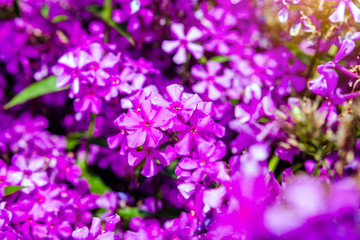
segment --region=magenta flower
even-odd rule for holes
[[[117,126],[120,131],[117,135],[110,137],[107,140],[109,147],[109,148],[114,149],[119,146],[120,146],[120,154],[124,155],[127,149],[128,149],[127,138],[128,133],[127,135],[126,129],[124,125],[124,122],[125,114],[121,114],[119,117],[114,120],[114,124]]]
[[[175,148],[177,152],[181,155],[189,155],[192,149],[193,149],[201,143],[215,143],[216,140],[214,136],[219,137],[223,137],[225,134],[225,128],[219,124],[215,123],[210,115],[204,116],[201,115],[205,115],[199,111],[201,110],[195,110],[190,119],[190,126],[186,125],[178,126],[174,127],[174,132],[181,131],[178,135],[179,141],[175,144]]]
[[[73,230],[71,224],[67,221],[61,221],[64,219],[58,218],[52,218],[50,217],[46,224],[37,224],[33,226],[33,228],[34,236],[40,238],[50,238],[56,240],[66,239],[70,238],[71,234]]]
[[[71,158],[68,156],[59,156],[56,163],[56,167],[54,172],[57,172],[57,178],[58,178],[62,180],[66,180],[76,186],[79,182],[79,178],[82,172],[80,168],[76,163],[75,165],[75,159]]]
[[[229,69],[224,69],[224,74],[220,76],[218,75],[222,69],[221,63],[213,61],[208,61],[206,64],[206,71],[202,65],[195,65],[191,70],[192,76],[201,81],[199,81],[191,87],[193,91],[200,94],[206,94],[209,99],[214,101],[217,100],[224,95],[226,89],[230,88],[233,75],[232,71]]]
[[[129,57],[125,57],[125,60],[124,65],[126,70],[122,73],[124,77],[132,80],[132,85],[131,85],[133,89],[138,90],[143,89],[144,83],[146,82],[148,74],[159,74],[159,70],[155,69],[152,62],[146,61],[146,59],[142,57],[141,57],[137,60],[135,60]]]
[[[90,229],[88,227],[84,227],[73,231],[72,236],[75,240],[99,240],[103,239],[114,240],[119,239],[119,237],[115,235],[114,231],[115,231],[116,226],[120,221],[120,216],[117,214],[105,218],[105,229],[103,230],[102,231],[101,220],[102,219],[95,217],[92,218],[92,223]]]
[[[238,32],[234,29],[238,23],[237,24],[237,19],[233,14],[226,10],[220,7],[214,6],[208,13],[207,20],[204,25],[207,29],[209,37],[204,46],[207,51],[214,51],[221,55],[225,55],[229,54],[233,46],[240,43],[239,39],[242,39]]]
[[[58,64],[55,69],[55,74],[57,77],[57,81],[56,86],[60,88],[64,87],[71,84],[71,89],[74,94],[78,94],[80,90],[80,83],[86,83],[89,81],[87,76],[83,74],[83,67],[90,62],[88,55],[85,51],[80,51],[78,54],[74,52],[69,52],[64,55],[58,60]]]
[[[0,209],[0,239],[16,239],[19,237],[15,230],[11,227],[12,213],[12,212],[5,209]]]
[[[163,132],[158,128],[164,127],[168,124],[171,119],[172,115],[168,110],[164,109],[157,111],[153,110],[150,100],[144,100],[140,105],[139,111],[130,111],[124,118],[124,125],[129,135],[126,137],[130,148],[135,148],[142,145],[146,142],[148,147],[157,147],[160,141],[163,137]]]
[[[203,46],[202,46],[193,42],[202,37],[202,33],[199,29],[195,27],[191,27],[185,36],[184,29],[184,25],[180,23],[175,23],[171,25],[171,31],[177,38],[177,40],[164,40],[162,44],[162,48],[166,53],[171,54],[177,50],[175,56],[174,54],[173,61],[177,64],[182,64],[187,61],[187,57],[186,52],[189,51],[196,59],[200,59],[203,56],[204,50]]]
[[[19,154],[15,154],[12,159],[12,165],[8,169],[8,181],[10,184],[23,186],[27,188],[23,190],[29,192],[35,188],[35,186],[41,187],[46,185],[49,180],[46,172],[43,170],[45,166],[45,161],[43,157],[37,156],[31,157],[27,159],[25,155]]]
[[[89,81],[99,86],[106,86],[107,80],[110,76],[108,71],[116,66],[119,62],[119,53],[116,57],[113,53],[107,53],[105,56],[105,51],[102,46],[98,43],[90,44],[89,49],[91,55],[86,54],[88,53],[83,53],[84,58],[86,57],[87,64],[83,66],[83,74],[88,77]]]
[[[283,148],[285,147],[279,146],[275,151],[276,155],[282,160],[289,161],[287,162],[293,163],[293,158],[295,154],[299,153],[299,149],[293,147],[289,149]]]
[[[357,231],[357,224],[353,220],[358,208],[359,194],[359,189],[356,182],[353,179],[345,178],[330,185],[326,184],[322,180],[303,175],[296,177],[286,184],[286,188],[279,201],[275,203],[267,208],[264,217],[264,223],[267,229],[275,235],[282,238],[301,239],[322,238],[327,235],[332,239],[355,239],[359,238],[359,231]],[[343,233],[341,229],[347,229]]]
[[[107,79],[108,83],[107,87],[109,88],[108,92],[104,97],[106,101],[111,101],[109,100],[116,97],[120,94],[130,94],[135,89],[140,89],[135,86],[137,85],[133,86],[129,84],[133,81],[135,82],[134,78],[134,74],[133,71],[126,67],[119,73],[121,74],[110,74],[109,78]],[[144,82],[144,80],[141,80],[140,87]]]
[[[196,153],[191,157],[183,157],[180,161],[178,166],[184,170],[190,171],[193,170],[199,171],[198,170],[203,168],[205,169],[208,165],[221,159],[226,155],[226,146],[222,141],[218,141],[216,144],[200,143],[197,149],[197,155]]]
[[[353,0],[339,0],[339,3],[335,11],[329,18],[332,22],[342,22],[344,21],[345,11],[346,6],[347,6],[355,21],[356,22],[360,22],[360,9],[351,1]]]
[[[8,168],[6,164],[1,160],[0,161],[0,197],[3,197],[5,193],[5,188],[8,184],[7,181],[7,174]]]
[[[336,104],[341,104],[347,99],[353,98],[359,95],[360,92],[351,93],[345,94],[341,94],[340,89],[336,89],[339,77],[336,71],[330,68],[326,65],[321,65],[317,67],[320,74],[318,77],[310,81],[309,82],[309,90],[314,93],[323,97],[328,98],[319,109],[318,113],[327,115],[326,116],[328,126],[332,124],[337,120],[337,115]]]
[[[192,113],[195,109],[198,103],[203,102],[197,94],[190,94],[184,93],[184,89],[181,85],[173,84],[166,87],[166,91],[167,95],[169,101],[166,100],[159,94],[154,95],[151,99],[151,101],[154,106],[161,107],[165,108],[174,113],[174,119],[176,116],[180,116],[184,122],[188,122]]]
[[[140,29],[142,22],[146,26],[150,25],[153,20],[154,15],[153,11],[147,8],[152,4],[152,0],[117,0],[121,5],[121,9],[115,9],[113,12],[112,19],[118,23],[122,23],[128,20],[127,29],[130,32],[132,32]]]
[[[29,212],[33,217],[36,221],[44,217],[46,213],[58,213],[63,205],[64,205],[64,202],[63,202],[59,199],[61,192],[65,190],[65,186],[64,185],[58,186],[60,185],[53,184],[41,189],[39,187],[36,192],[35,190],[34,193],[33,197],[31,200],[31,204],[32,208]],[[28,202],[28,199],[23,200]]]
[[[99,114],[101,110],[102,102],[101,96],[105,95],[104,94],[103,89],[96,87],[84,85],[81,89],[82,90],[78,93],[77,97],[73,103],[74,105],[74,110],[77,112],[85,112],[89,110],[91,112],[97,114]]]
[[[345,38],[341,44],[340,48],[338,52],[334,58],[333,62],[337,63],[337,62],[341,61],[344,57],[351,53],[355,47],[355,42],[351,39]]]
[[[137,165],[143,160],[145,159],[145,163],[144,167],[141,172],[145,177],[151,177],[157,174],[158,170],[157,165],[155,161],[155,159],[159,160],[160,162],[164,167],[170,164],[176,157],[176,153],[174,148],[170,146],[168,146],[165,151],[163,151],[153,148],[145,147],[143,151],[138,151],[135,149],[131,150],[128,155],[128,161],[129,165],[133,167]]]

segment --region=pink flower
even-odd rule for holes
[[[144,150],[140,151],[136,151],[136,149],[131,150],[129,153],[128,157],[128,161],[129,165],[133,167],[137,165],[144,159],[145,159],[145,163],[144,167],[141,172],[145,177],[151,177],[155,175],[158,171],[155,159],[159,160],[160,162],[164,167],[170,164],[176,157],[176,152],[174,148],[170,146],[168,146],[165,151],[161,151],[157,149],[151,148],[146,147]]]
[[[184,93],[184,89],[181,85],[173,84],[166,87],[166,91],[167,95],[169,101],[166,101],[160,94],[156,94],[155,96],[151,98],[151,101],[154,106],[161,107],[165,108],[174,113],[174,118],[180,116],[184,122],[188,122],[193,111],[198,103],[203,102],[197,94],[192,94]]]
[[[130,148],[135,148],[142,145],[146,142],[148,147],[157,147],[160,141],[163,137],[163,132],[158,128],[164,127],[168,124],[171,119],[172,114],[168,110],[164,109],[157,111],[153,110],[150,100],[145,100],[140,104],[140,108],[135,111],[130,111],[124,118],[124,125],[126,129],[129,134],[127,137],[128,143]]]
[[[116,56],[112,53],[108,53],[104,56],[105,52],[102,46],[98,43],[91,43],[89,48],[91,55],[84,53],[84,57],[87,58],[86,62],[88,62],[83,68],[84,73],[88,78],[91,83],[94,83],[99,86],[106,86],[107,80],[110,76],[107,71],[115,67],[118,62],[119,62],[119,58],[120,54]]]
[[[177,167],[182,169],[178,169],[177,174],[180,173],[182,175],[188,171],[207,171],[207,167],[208,169],[212,164],[221,159],[226,155],[226,146],[222,141],[218,141],[216,144],[202,143],[200,143],[197,149],[197,154],[193,154],[192,157],[183,157],[180,161]]]
[[[222,97],[226,89],[230,88],[233,75],[232,71],[226,68],[223,75],[219,76],[219,74],[222,68],[221,63],[213,61],[208,61],[206,64],[206,71],[202,65],[195,65],[191,70],[192,76],[200,80],[192,87],[193,91],[200,94],[204,94],[206,93],[208,98],[213,101],[217,100]]]
[[[88,83],[88,77],[85,76],[82,71],[84,66],[89,63],[90,60],[87,53],[84,51],[80,51],[79,53],[75,52],[69,52],[65,54],[58,60],[58,64],[55,69],[55,73],[57,76],[57,81],[56,86],[60,88],[71,84],[71,89],[74,94],[79,93],[80,89],[80,83]]]
[[[183,155],[189,155],[192,149],[199,145],[201,143],[214,143],[216,140],[214,136],[219,137],[223,137],[225,134],[225,128],[219,124],[214,122],[210,115],[205,116],[200,110],[195,110],[193,114],[190,119],[190,126],[186,125],[178,126],[173,130],[176,131],[181,131],[178,135],[180,141],[175,144],[175,148],[178,154]]]
[[[184,25],[180,23],[175,23],[171,25],[171,31],[177,38],[177,40],[164,40],[162,44],[162,48],[166,53],[171,54],[177,50],[175,56],[174,54],[173,61],[177,64],[182,64],[186,62],[187,58],[186,52],[189,51],[196,59],[200,59],[203,55],[205,49],[200,44],[192,43],[202,37],[202,33],[199,29],[195,27],[191,27],[185,36],[184,29]]]
[[[101,110],[102,102],[101,96],[105,94],[104,93],[101,88],[90,86],[84,85],[81,89],[81,90],[78,95],[73,104],[74,104],[74,108],[76,112],[85,112],[88,110],[93,113],[98,114],[99,114]]]
[[[108,138],[107,140],[109,147],[109,148],[114,149],[119,146],[120,146],[120,154],[125,154],[125,152],[128,148],[127,140],[126,135],[127,137],[127,133],[123,124],[124,118],[125,118],[125,114],[123,114],[118,117],[118,118],[114,120],[114,124],[119,128],[120,132],[116,135]]]
[[[344,21],[345,11],[346,6],[347,6],[355,21],[356,22],[360,22],[360,9],[351,1],[353,0],[340,0],[340,1],[335,11],[329,18],[332,22],[342,22]]]
[[[131,94],[135,87],[129,84],[134,80],[134,75],[130,69],[129,68],[125,68],[119,73],[121,74],[111,74],[108,79],[108,85],[107,87],[109,88],[108,93],[104,96],[105,100],[110,101],[111,98],[115,98],[116,97],[120,94]],[[143,83],[142,81],[141,86]]]
[[[15,154],[12,159],[12,164],[8,170],[8,181],[10,184],[23,186],[28,188],[24,191],[31,190],[36,186],[41,187],[47,184],[49,180],[47,174],[43,169],[45,166],[45,161],[43,157],[35,156],[28,159],[24,155],[20,154]]]

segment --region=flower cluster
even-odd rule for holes
[[[0,1],[0,119],[0,239],[72,239],[76,240],[193,239],[360,239],[359,205],[360,201],[360,123],[359,85],[360,69],[358,51],[360,12],[358,2],[350,0],[329,1],[291,0],[197,0],[191,1],[171,0],[92,0],[74,1],[38,0]]]

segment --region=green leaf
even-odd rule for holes
[[[240,102],[240,100],[236,99],[230,99],[230,104],[231,102],[232,106],[234,106]]]
[[[87,167],[87,163],[84,161],[78,161],[78,165],[79,165],[82,171],[82,176],[86,178],[90,186],[90,190],[92,193],[103,194],[107,191],[110,191],[110,188],[106,185],[105,185],[100,176],[95,175],[89,172]]]
[[[110,191],[110,188],[106,185],[104,183],[100,177],[95,175],[87,174],[86,177],[90,186],[90,191],[94,193],[101,194],[101,195],[105,193],[106,191]]]
[[[215,57],[210,58],[210,61],[214,61],[222,63],[230,61],[230,58],[225,56],[219,55],[217,56],[213,56]]]
[[[5,189],[5,196],[9,195],[18,191],[26,187],[22,186],[6,186]]]
[[[312,60],[312,58],[311,56],[304,53],[299,47],[297,43],[289,42],[285,42],[285,44],[290,51],[299,59],[305,64],[308,66],[309,66]]]
[[[259,118],[257,122],[259,123],[263,123],[262,124],[270,122],[270,119],[269,119],[265,117],[261,117],[260,120]]]
[[[338,47],[336,45],[332,45],[329,50],[328,52],[329,56],[335,56],[338,51]]]
[[[46,19],[50,18],[49,17],[49,6],[45,5],[43,5],[40,11],[41,15]]]
[[[125,25],[121,25],[115,22],[111,19],[111,13],[109,16],[109,10],[107,9],[100,10],[99,7],[95,6],[89,6],[87,9],[95,16],[101,19],[109,26],[115,29],[119,34],[123,36],[134,46],[135,44],[135,42],[132,37],[131,37],[129,32],[125,29]]]
[[[279,158],[277,155],[275,155],[270,159],[269,164],[269,171],[275,172],[276,169],[280,159]]]
[[[78,139],[74,139],[71,138],[67,139],[67,144],[66,149],[67,151],[71,151],[75,149],[75,147],[79,144],[80,140]]]
[[[51,22],[54,23],[56,23],[68,20],[68,16],[64,15],[59,15],[57,16],[56,16],[53,18]]]
[[[125,207],[127,208],[120,209],[116,212],[120,215],[121,219],[122,219],[127,221],[135,217],[139,217],[143,218],[147,216],[150,216],[151,214],[147,212],[139,210],[139,208],[135,207]]]
[[[56,87],[56,77],[54,76],[50,76],[38,82],[36,82],[24,89],[18,94],[15,96],[5,105],[3,107],[5,110],[21,104],[26,102],[30,100],[50,93],[62,91],[69,88],[69,87],[60,88]]]
[[[200,64],[206,64],[207,60],[208,59],[204,56],[200,58],[199,61]]]
[[[176,159],[174,160],[165,168],[163,168],[165,169],[161,172],[165,175],[172,177],[173,179],[177,179],[177,175],[175,173],[175,169],[178,164],[179,161]]]

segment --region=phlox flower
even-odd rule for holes
[[[192,94],[184,93],[184,89],[183,86],[177,84],[173,84],[166,87],[166,92],[168,99],[168,101],[163,98],[160,94],[155,94],[151,99],[152,104],[157,107],[161,107],[165,108],[174,113],[174,118],[178,116],[185,122],[188,122],[193,111],[196,107],[196,105],[202,101],[197,94]]]
[[[141,172],[145,177],[151,177],[155,175],[158,171],[157,166],[155,159],[159,160],[160,162],[164,167],[170,164],[172,160],[176,159],[176,153],[174,148],[170,146],[168,146],[165,151],[160,151],[162,150],[146,147],[141,151],[137,151],[134,149],[130,151],[128,155],[128,159],[129,165],[133,167],[137,165],[144,159],[145,159],[145,163],[144,167]]]
[[[120,216],[117,214],[105,218],[105,227],[103,231],[102,229],[101,222],[101,218],[93,217],[92,219],[92,223],[90,229],[88,227],[84,227],[73,231],[72,236],[75,240],[99,240],[103,239],[114,240],[119,240],[119,236],[114,233],[116,226],[120,221]]]
[[[352,0],[339,0],[339,3],[335,11],[329,18],[332,22],[342,22],[344,21],[345,11],[346,6],[347,6],[355,21],[356,22],[360,22],[360,9],[354,4]]]
[[[164,127],[168,124],[171,119],[171,114],[168,110],[164,109],[158,110],[160,111],[155,111],[152,107],[150,100],[144,100],[140,105],[139,109],[129,111],[127,115],[124,118],[124,125],[128,133],[127,139],[129,147],[134,148],[143,145],[146,141],[147,147],[156,147],[159,143],[163,136],[162,131],[158,128]]]
[[[25,187],[24,191],[29,192],[33,190],[37,186],[39,187],[44,186],[50,181],[47,174],[44,170],[45,165],[45,161],[44,157],[36,156],[28,158],[24,155],[20,154],[15,154],[12,159],[12,165],[8,169],[8,182],[13,185],[19,185]]]
[[[190,119],[190,125],[184,125],[174,126],[174,131],[179,131],[180,133],[178,134],[179,142],[176,143],[175,146],[176,151],[181,155],[190,155],[192,149],[193,149],[201,143],[206,142],[215,143],[215,137],[223,137],[225,134],[225,128],[219,124],[214,122],[214,121],[210,115],[204,115],[204,113],[199,110],[195,110],[192,115]]]
[[[171,54],[176,51],[175,56],[174,54],[173,61],[177,64],[182,64],[187,61],[187,57],[186,52],[189,51],[196,59],[200,59],[203,55],[205,49],[200,45],[193,42],[198,40],[202,37],[202,33],[199,29],[195,27],[191,27],[186,35],[184,31],[184,25],[180,23],[175,23],[171,25],[171,31],[177,38],[177,40],[164,40],[162,44],[162,48],[166,53]]]
[[[233,75],[232,71],[229,69],[224,69],[223,75],[218,75],[222,69],[221,63],[213,61],[208,61],[206,64],[206,71],[202,65],[196,65],[192,67],[191,72],[193,77],[199,80],[197,83],[192,86],[192,90],[197,93],[201,94],[205,94],[209,99],[214,101],[217,100],[224,95],[226,89],[230,88]]]

